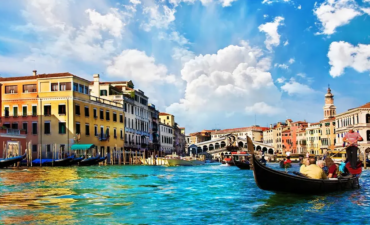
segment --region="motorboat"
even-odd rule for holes
[[[193,166],[204,165],[205,163],[205,162],[193,157],[184,157],[174,156],[170,156],[165,158],[167,167],[168,166]]]

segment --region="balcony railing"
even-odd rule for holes
[[[100,135],[99,133],[97,137],[99,138],[99,141],[107,141],[109,139],[109,135],[107,134],[100,133]]]

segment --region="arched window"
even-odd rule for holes
[[[370,130],[367,130],[367,141],[370,141]]]

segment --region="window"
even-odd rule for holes
[[[18,116],[18,107],[13,106],[13,116],[16,117]]]
[[[12,125],[12,129],[18,129],[18,123],[17,122],[13,122]]]
[[[27,106],[23,106],[22,109],[22,114],[23,116],[27,116]]]
[[[32,115],[35,116],[37,115],[37,106],[32,106]]]
[[[66,113],[66,107],[63,103],[63,105],[59,105],[58,108],[58,114],[61,115],[65,115]]]
[[[123,123],[123,115],[121,113],[119,119],[120,117],[120,123]]]
[[[71,90],[71,82],[63,82],[65,83],[60,83],[60,91],[66,91]]]
[[[76,115],[80,115],[80,106],[79,105],[75,105],[75,113]]]
[[[89,87],[87,86],[85,86],[85,94],[89,94]]]
[[[78,91],[78,84],[77,83],[73,83],[73,91]]]
[[[46,145],[46,150],[47,152],[51,152],[51,145]]]
[[[28,133],[28,129],[27,128],[28,125],[25,121],[22,125],[22,128],[25,132],[26,135]]]
[[[101,108],[100,113],[100,119],[102,119],[103,121],[104,117],[104,112]]]
[[[88,106],[85,106],[85,117],[89,117],[89,110]]]
[[[32,145],[32,152],[37,152],[37,145]]]
[[[58,91],[58,83],[51,83],[51,91]]]
[[[128,104],[124,103],[124,112],[127,112],[127,105]]]
[[[59,122],[59,127],[58,131],[59,129],[59,134],[66,134],[66,123],[64,122]]]
[[[167,120],[169,120],[169,116],[167,116]]]
[[[7,107],[4,107],[4,115],[5,117],[9,117],[9,107],[5,106]]]
[[[44,134],[50,134],[51,130],[50,123],[50,121],[46,121],[44,124]]]
[[[18,93],[17,89],[18,91],[17,85],[12,85],[10,86],[5,86],[5,94],[9,94]]]
[[[114,127],[114,138],[117,138],[116,129]]]
[[[106,111],[106,120],[109,121],[110,119],[110,115],[109,111]]]
[[[76,132],[74,133],[78,134],[82,133],[80,131],[80,123],[76,123]]]
[[[117,115],[114,111],[113,114],[113,122],[117,122]]]
[[[100,90],[100,96],[107,96],[107,90]]]
[[[93,114],[94,118],[97,118],[97,109],[95,107],[93,110],[93,111],[94,116]]]
[[[98,129],[96,124],[94,127],[94,135],[97,136],[98,136]]]
[[[37,92],[36,91],[36,84],[26,84],[28,85],[23,85],[23,93]]]
[[[367,130],[367,141],[370,141],[370,130]]]
[[[79,84],[79,91],[80,93],[84,93],[84,85]]]
[[[90,135],[89,124],[85,124],[85,132],[86,136],[89,136]]]
[[[33,122],[35,123],[32,123],[32,134],[37,134],[37,122]]]
[[[370,114],[366,114],[366,123],[370,123]]]
[[[106,134],[108,138],[109,136],[109,132],[110,134],[109,129],[108,127],[106,130]]]
[[[123,130],[121,128],[120,133],[120,138],[123,139]]]
[[[44,105],[44,116],[50,116],[51,114],[51,105]]]

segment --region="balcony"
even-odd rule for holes
[[[123,95],[113,95],[113,100],[123,100]]]
[[[2,135],[17,137],[25,137],[26,135],[26,131],[24,130],[16,129],[12,129],[8,128],[6,129],[0,129],[0,135],[4,136]]]
[[[105,141],[109,140],[109,135],[107,134],[99,133],[101,134],[97,134],[99,135],[97,136],[100,142],[101,141]]]

